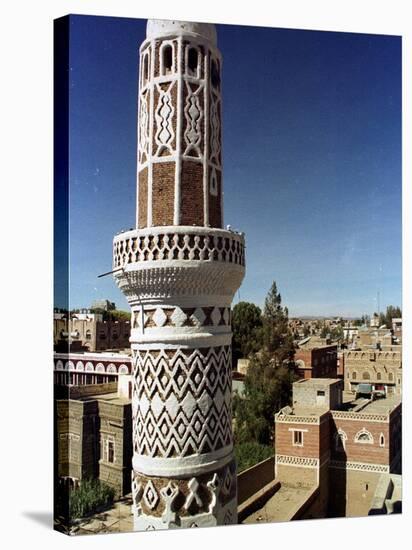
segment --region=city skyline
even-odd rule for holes
[[[401,305],[401,174],[400,37],[342,33],[217,25],[219,47],[223,54],[223,163],[226,223],[246,233],[248,270],[236,300],[251,301],[261,306],[272,282],[276,281],[290,315],[358,316],[378,310],[377,295],[379,290],[381,311],[389,304]],[[70,85],[71,106],[70,185],[70,308],[87,307],[95,298],[108,298],[124,310],[128,307],[110,276],[99,280],[96,276],[111,269],[111,234],[135,226],[136,147],[138,47],[145,33],[145,20],[74,16],[72,25]],[[57,290],[56,306],[63,306]],[[241,57],[245,60],[240,68],[236,59]],[[130,220],[128,227],[122,227],[125,219]]]

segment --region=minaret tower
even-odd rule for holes
[[[131,343],[134,369],[133,408],[133,474],[132,483],[135,530],[141,530],[229,524],[237,522],[236,469],[233,454],[231,403],[231,301],[244,276],[244,239],[242,234],[222,229],[221,88],[221,57],[217,48],[216,31],[214,25],[149,19],[146,39],[140,47],[137,229],[116,236],[114,240],[114,278],[132,308]]]

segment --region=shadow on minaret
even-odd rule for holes
[[[330,445],[331,452],[330,459],[331,461],[329,471],[329,496],[328,517],[346,517],[347,484],[347,473],[346,469],[347,459],[347,454],[345,449],[346,445],[346,436],[339,431],[333,418],[331,418]]]

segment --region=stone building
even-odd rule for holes
[[[393,393],[401,395],[402,389],[402,350],[401,346],[388,346],[383,350],[368,348],[344,351],[345,377],[345,389],[349,391],[356,391],[357,387],[359,383],[369,383],[374,385],[376,389],[384,389],[388,394]]]
[[[126,320],[116,321],[103,321],[102,314],[88,313],[82,313],[62,314],[58,313],[54,315],[54,349],[61,351],[68,351],[69,347],[91,352],[96,351],[101,351],[109,349],[124,349],[130,347],[130,321]]]
[[[58,485],[62,487],[76,487],[85,479],[100,479],[114,488],[118,498],[130,492],[131,485],[132,429],[131,399],[126,395],[119,394],[117,381],[112,383],[89,386],[72,386],[71,388],[57,387],[55,403],[55,434],[57,461],[56,469]]]
[[[58,385],[63,385],[68,386],[73,385],[78,386],[100,384],[123,381],[125,375],[129,375],[129,380],[132,370],[132,359],[130,354],[112,352],[98,353],[81,352],[79,353],[54,353],[53,362],[54,383]]]
[[[133,356],[134,389],[133,396],[133,473],[134,529],[141,530],[237,523],[236,470],[234,459],[231,412],[231,301],[244,276],[244,236],[223,226],[222,158],[221,145],[221,59],[214,25],[173,21],[148,20],[146,40],[140,46],[138,170],[136,229],[115,236],[113,272],[117,284],[127,298],[132,311],[131,345]]]
[[[324,341],[320,342],[311,336],[298,343],[298,348],[295,352],[295,359],[296,369],[298,376],[305,379],[314,378],[336,378],[337,374],[337,345],[325,345]]]
[[[376,401],[345,402],[342,397],[343,382],[339,380],[324,379],[296,381],[293,386],[293,406],[282,409],[275,417],[276,426],[275,459],[276,479],[292,486],[300,485],[317,488],[316,507],[312,508],[311,517],[357,516],[368,515],[372,499],[382,474],[399,474],[401,470],[401,405],[399,397],[393,396]]]

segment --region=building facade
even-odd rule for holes
[[[402,351],[401,346],[389,346],[383,350],[367,348],[356,350],[350,350],[344,351],[345,379],[345,389],[355,392],[359,383],[369,383],[374,385],[378,389],[383,389],[388,393],[402,394]]]
[[[236,469],[234,461],[231,410],[231,301],[244,276],[244,239],[242,234],[223,228],[221,135],[221,56],[217,46],[216,31],[213,25],[172,21],[147,21],[147,38],[140,47],[137,215],[136,229],[114,237],[113,271],[116,282],[128,300],[132,311],[131,345],[133,356],[134,391],[133,396],[133,475],[134,529],[141,530],[228,524],[237,522]]]
[[[131,375],[132,371],[132,359],[130,355],[115,353],[85,353],[55,353],[53,359],[54,384],[68,386],[73,385],[77,386],[101,384],[116,382],[120,379],[120,375]]]
[[[130,342],[129,342],[131,326],[129,320],[113,321],[103,321],[101,314],[85,313],[78,314],[55,314],[54,319],[54,345],[55,349],[66,350],[76,347],[85,351],[103,351],[109,349],[123,349],[130,348]]]
[[[276,479],[290,483],[319,486],[318,513],[323,517],[368,515],[372,499],[382,474],[399,474],[401,470],[401,400],[396,396],[374,402],[354,403],[344,403],[342,397],[343,381],[326,379],[299,380],[293,386],[293,406],[285,408],[275,415],[276,430],[275,455]]]
[[[336,378],[337,374],[337,345],[324,345],[311,347],[308,341],[307,345],[300,347],[295,351],[295,357],[296,371],[299,377],[306,379],[315,378]]]
[[[112,383],[89,386],[74,386],[69,389],[63,387],[56,391],[55,408],[56,468],[57,486],[61,488],[76,487],[85,479],[99,479],[115,489],[115,498],[120,498],[131,491],[132,428],[131,399],[126,395],[119,395],[117,381]]]

